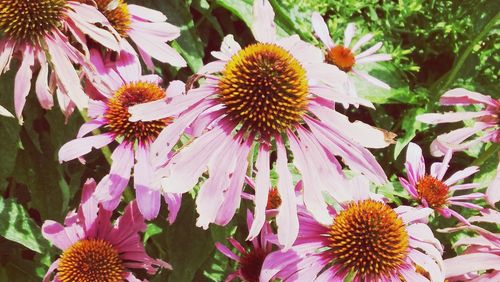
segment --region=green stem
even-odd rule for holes
[[[494,154],[500,150],[500,143],[493,143],[489,148],[472,163],[472,166],[479,166],[481,165]]]

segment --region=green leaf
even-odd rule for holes
[[[0,197],[0,235],[7,239],[18,243],[38,253],[42,253],[47,246],[47,241],[42,237],[40,229],[27,214],[24,208],[13,200]]]
[[[398,138],[394,150],[394,159],[396,159],[399,155],[403,149],[416,135],[417,131],[420,131],[427,127],[427,126],[417,121],[416,122],[416,117],[421,114],[425,112],[425,110],[421,108],[411,108],[404,117],[402,123],[402,128],[405,132],[402,137]]]

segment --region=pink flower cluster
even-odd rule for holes
[[[431,144],[431,153],[444,159],[431,164],[427,171],[421,147],[414,143],[408,145],[405,164],[406,176],[398,179],[409,195],[409,205],[399,205],[374,192],[373,187],[389,182],[383,169],[369,149],[382,149],[393,143],[394,134],[358,120],[353,121],[336,109],[337,105],[374,108],[373,104],[357,95],[349,75],[354,74],[376,86],[389,89],[387,84],[357,69],[356,65],[391,60],[390,54],[375,54],[383,46],[380,42],[364,50],[360,48],[374,37],[369,33],[352,44],[355,33],[354,24],[347,25],[342,45],[335,45],[321,15],[314,13],[311,20],[314,32],[325,46],[324,50],[302,40],[296,35],[281,37],[277,34],[272,5],[266,0],[254,0],[252,33],[256,42],[244,47],[227,34],[219,51],[212,52],[213,60],[198,70],[199,87],[172,80],[164,90],[162,78],[155,74],[144,74],[141,63],[154,72],[154,59],[178,67],[186,66],[184,59],[166,43],[180,36],[180,29],[166,22],[167,18],[160,12],[120,0],[106,1],[68,1],[62,0],[22,1],[25,9],[38,9],[40,25],[34,27],[27,22],[14,4],[22,0],[0,1],[0,73],[7,71],[13,58],[20,62],[14,87],[15,114],[20,121],[35,68],[38,72],[34,91],[43,109],[52,108],[54,94],[63,112],[69,117],[75,107],[86,110],[89,120],[82,125],[75,139],[63,145],[58,154],[61,163],[77,159],[82,163],[92,150],[114,144],[110,170],[97,184],[91,179],[85,183],[79,208],[69,213],[63,224],[46,220],[42,234],[63,252],[48,270],[45,280],[62,281],[139,281],[132,270],[143,269],[151,275],[161,268],[172,269],[170,265],[147,255],[139,235],[146,228],[145,221],[158,217],[163,197],[168,206],[168,221],[174,223],[184,194],[196,188],[197,226],[207,229],[210,224],[225,225],[231,221],[243,199],[254,202],[254,210],[247,213],[249,247],[229,237],[232,250],[218,241],[216,248],[238,265],[237,271],[229,275],[227,281],[238,278],[245,281],[344,281],[436,281],[468,279],[499,279],[499,236],[471,223],[482,221],[499,223],[498,212],[484,209],[478,202],[485,199],[493,206],[500,198],[500,181],[498,175],[484,194],[479,184],[463,181],[478,171],[477,165],[457,170],[451,161],[452,155],[481,142],[499,142],[499,100],[462,89],[451,90],[440,97],[443,105],[482,104],[482,111],[422,115],[418,120],[432,124],[473,119],[475,124],[440,136]],[[436,216],[458,219],[460,226],[441,231],[473,230],[481,236],[458,240],[455,246],[467,246],[459,256],[443,260],[443,248],[427,223]],[[111,220],[131,179],[136,199],[130,202],[114,225]],[[482,216],[465,217],[455,210],[456,206],[482,212]],[[0,115],[9,116],[9,112],[0,106]],[[181,137],[189,140],[178,147]]]

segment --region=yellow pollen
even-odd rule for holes
[[[418,181],[416,185],[416,188],[420,201],[425,200],[430,208],[439,208],[447,204],[447,200],[449,195],[449,190],[448,186],[441,181],[430,175],[426,175]]]
[[[131,16],[129,12],[127,4],[122,0],[116,0],[117,3],[112,0],[76,0],[79,2],[94,6],[106,17],[113,27],[119,34],[120,36],[125,38],[128,36],[127,33],[130,29],[131,20]]]
[[[107,129],[118,136],[120,136],[133,143],[137,141],[145,144],[153,142],[166,125],[170,123],[171,119],[167,118],[159,120],[150,121],[142,122],[144,121],[133,122],[129,121],[130,114],[128,111],[128,107],[139,104],[166,98],[165,91],[157,85],[152,83],[140,81],[124,85],[116,91],[112,98],[109,99],[107,103],[108,108],[104,116],[107,121]]]
[[[330,64],[336,65],[339,69],[345,72],[349,72],[351,70],[355,63],[355,57],[350,49],[340,45],[338,45],[328,50],[328,51],[326,55],[326,62]]]
[[[241,125],[243,130],[247,130],[251,133],[266,138],[284,131],[300,122],[307,109],[308,82],[304,68],[299,63],[288,51],[277,45],[265,43],[258,43],[249,46],[236,53],[226,65],[218,85],[218,96],[221,103],[225,105],[227,116],[236,125]]]
[[[77,242],[63,252],[59,260],[57,271],[57,277],[59,281],[66,282],[93,282],[97,281],[110,282],[115,282],[124,281],[125,271],[122,261],[119,254],[109,242],[99,239],[85,239]]]
[[[372,200],[364,200],[362,201],[349,203],[348,207],[337,215],[328,233],[330,250],[334,263],[342,265],[344,270],[357,272],[362,279],[368,277],[380,277],[396,271],[403,264],[408,252],[409,238],[403,222],[398,216],[394,210],[384,203]]]
[[[19,41],[29,41],[37,44],[41,38],[52,31],[52,30],[61,26],[61,19],[63,18],[66,7],[66,0],[0,0],[0,33],[4,33],[9,37]]]

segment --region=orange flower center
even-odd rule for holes
[[[259,277],[261,272],[262,266],[267,254],[264,250],[260,249],[257,250],[253,247],[250,252],[242,255],[240,259],[240,265],[239,270],[244,281],[247,282],[259,282]]]
[[[384,203],[372,200],[364,200],[357,202],[351,202],[346,209],[340,212],[336,217],[328,232],[330,244],[330,250],[333,256],[333,263],[342,265],[343,269],[360,273],[362,282],[366,277],[379,277],[391,273],[403,264],[408,252],[409,238],[403,222],[398,216],[394,210]]]
[[[122,261],[119,254],[109,242],[99,239],[85,239],[77,242],[63,252],[59,260],[59,264],[57,270],[57,278],[63,282],[87,282],[102,281],[113,282],[124,281],[125,271]]]
[[[218,93],[220,102],[225,105],[227,116],[237,125],[241,125],[243,130],[247,130],[255,135],[260,134],[261,137],[268,137],[282,132],[301,121],[308,103],[308,82],[304,68],[299,63],[288,51],[277,45],[265,43],[256,43],[245,48],[236,53],[226,65],[218,85]]]
[[[9,37],[21,41],[29,41],[38,43],[39,40],[54,29],[61,26],[61,22],[66,6],[66,0],[0,0],[0,33],[4,33]]]
[[[115,92],[114,96],[108,100],[107,104],[108,108],[104,116],[107,121],[107,128],[116,135],[124,138],[132,143],[136,141],[143,143],[150,143],[155,139],[166,125],[170,123],[171,118],[165,118],[160,120],[148,121],[145,122],[141,121],[133,122],[129,121],[130,114],[128,111],[128,107],[139,104],[166,98],[165,91],[157,85],[152,83],[140,81],[138,82],[130,83],[123,86]]]
[[[350,72],[355,63],[355,57],[351,50],[350,49],[340,45],[338,45],[328,50],[328,51],[326,55],[326,62],[335,65],[341,70],[345,72]]]
[[[272,187],[268,194],[268,200],[266,208],[267,210],[272,209],[276,209],[281,205],[282,201],[279,193],[277,188],[276,187]]]
[[[426,175],[418,181],[416,187],[417,192],[420,200],[425,200],[430,208],[438,208],[446,205],[448,197],[449,191],[449,187],[441,181],[430,175]]]
[[[76,0],[78,1],[92,6],[96,5],[97,9],[106,17],[113,27],[119,34],[122,37],[127,37],[127,33],[130,29],[131,20],[131,16],[128,10],[127,4],[122,0]]]

